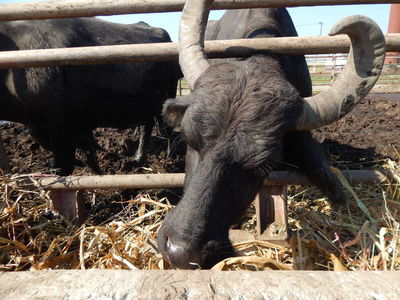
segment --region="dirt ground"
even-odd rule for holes
[[[358,169],[364,167],[373,167],[375,163],[387,158],[397,161],[399,160],[400,142],[399,138],[400,130],[400,94],[391,93],[393,94],[370,94],[350,113],[345,117],[336,123],[314,131],[314,136],[322,145],[326,153],[332,164],[340,168],[353,168]]]
[[[314,131],[314,136],[322,145],[329,159],[337,166],[360,168],[360,164],[369,166],[378,160],[388,158],[395,160],[400,159],[396,151],[400,151],[400,141],[398,137],[400,132],[400,94],[370,94],[349,114],[338,122]],[[171,173],[182,172],[184,168],[185,145],[177,133],[168,139],[161,136],[154,130],[148,153],[148,161],[140,167],[134,164],[132,158],[138,144],[138,137],[132,129],[124,130],[101,128],[95,132],[96,139],[106,151],[98,151],[99,164],[105,174],[158,173]],[[46,173],[50,169],[51,153],[40,147],[29,135],[23,125],[17,124],[0,124],[0,130],[14,173]],[[85,159],[83,153],[77,152],[77,166],[74,175],[90,174],[91,170],[86,167],[82,166]]]
[[[315,138],[321,143],[331,164],[342,169],[353,169],[370,168],[387,158],[399,161],[400,142],[399,138],[400,128],[400,94],[370,94],[349,114],[339,122],[314,131]],[[147,162],[139,167],[132,162],[132,157],[138,144],[137,137],[132,129],[125,130],[107,129],[103,128],[95,131],[95,136],[99,143],[106,151],[98,151],[99,164],[105,174],[172,173],[183,172],[184,166],[185,145],[176,132],[169,139],[161,136],[154,130],[149,149]],[[29,135],[25,127],[19,124],[0,124],[0,130],[14,173],[47,173],[50,167],[51,154],[39,146]],[[117,202],[121,200],[128,200],[139,191],[125,190],[118,192],[104,192],[103,197],[97,197],[96,204],[88,204],[87,210],[95,214],[102,210],[103,217],[99,217],[94,223],[101,222],[119,210]],[[91,174],[91,170],[84,166],[85,154],[77,152],[77,166],[74,175]],[[171,202],[178,200],[182,189],[166,191],[158,191],[154,192],[157,198],[167,195]]]

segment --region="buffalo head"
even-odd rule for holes
[[[287,79],[278,61],[265,55],[257,55],[245,60],[224,62],[210,65],[206,59],[203,50],[205,24],[213,1],[188,0],[183,11],[180,28],[180,64],[186,79],[193,90],[189,96],[175,100],[169,100],[164,106],[164,117],[170,125],[180,125],[188,147],[186,161],[186,175],[184,195],[176,208],[167,215],[158,235],[158,243],[161,253],[174,265],[181,268],[209,268],[219,261],[234,254],[228,235],[229,228],[240,218],[259,190],[265,177],[284,165],[294,166],[298,171],[303,172],[337,205],[346,204],[346,198],[336,177],[330,170],[325,158],[308,130],[334,122],[350,111],[370,90],[379,76],[385,54],[385,39],[378,26],[371,20],[361,16],[352,16],[341,21],[332,29],[331,34],[347,33],[351,40],[351,49],[346,67],[334,85],[328,91],[316,96],[303,98]]]

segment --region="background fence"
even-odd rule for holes
[[[346,63],[348,55],[347,53],[334,53],[330,54],[306,55],[306,59],[309,69],[312,81],[313,89],[314,94],[327,90],[339,76]],[[388,93],[400,93],[400,67],[400,63],[386,63],[380,76],[371,93],[379,93],[383,92]],[[190,89],[187,83],[184,79],[180,79],[178,86],[177,95],[180,96],[186,95],[190,93]],[[400,56],[386,56],[390,58],[400,59]],[[399,95],[399,102],[400,100],[400,94]]]

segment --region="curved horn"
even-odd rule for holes
[[[181,16],[179,31],[179,60],[182,71],[190,87],[193,89],[195,83],[198,78],[209,66],[204,50],[204,35],[210,9],[211,9],[214,0],[187,0]]]
[[[347,34],[350,38],[351,43],[349,55],[345,67],[337,80],[330,89],[315,96],[304,98],[303,114],[296,125],[295,130],[307,130],[314,129],[329,124],[338,120],[351,111],[368,93],[374,85],[379,77],[384,63],[385,53],[385,39],[383,34],[378,25],[372,20],[364,16],[354,15],[345,18],[338,22],[331,30],[330,35],[335,35],[343,33]]]

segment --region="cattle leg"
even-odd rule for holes
[[[156,118],[158,125],[158,129],[159,135],[165,138],[169,138],[172,134],[173,131],[171,127],[167,126],[167,125],[164,121],[163,117],[161,115],[157,117]]]
[[[146,153],[154,124],[154,120],[144,125],[140,125],[139,128],[140,132],[140,136],[138,148],[135,154],[134,161],[135,161],[139,164],[142,164],[145,160]]]
[[[75,163],[75,154],[77,142],[76,137],[76,133],[74,133],[69,130],[59,130],[64,127],[54,122],[49,122],[49,124],[32,126],[32,125],[27,126],[29,132],[32,137],[45,149],[53,152],[53,159],[51,167],[51,172],[62,176],[67,176],[73,173]]]
[[[285,162],[296,166],[298,171],[306,174],[309,180],[321,190],[323,194],[329,198],[335,206],[338,206],[347,204],[347,198],[338,177],[331,171],[326,158],[320,146],[314,139],[309,131],[294,131],[287,134],[284,141],[284,148],[283,152]]]
[[[4,173],[10,173],[11,171],[11,169],[9,161],[6,153],[6,149],[5,149],[3,141],[0,134],[0,169],[2,169]]]
[[[104,150],[97,142],[92,132],[89,132],[88,134],[84,136],[82,140],[79,141],[78,146],[81,149],[85,152],[88,166],[97,174],[102,174],[102,171],[99,165],[96,153],[96,150]]]
[[[103,147],[98,143],[94,136],[92,132],[89,132],[85,138],[85,139],[90,146],[91,146],[93,150],[105,151]]]
[[[62,176],[66,176],[71,175],[74,169],[74,165],[75,157],[76,147],[75,143],[71,140],[66,139],[70,143],[56,143],[52,142],[53,159],[52,166],[52,170],[58,175]]]

